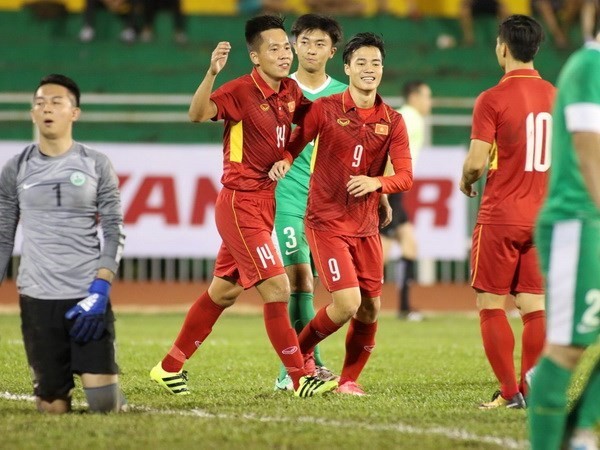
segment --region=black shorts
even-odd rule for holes
[[[22,335],[29,365],[32,373],[35,395],[47,401],[58,399],[67,399],[74,386],[73,374],[118,374],[118,367],[115,360],[115,340],[114,315],[109,301],[106,313],[105,322],[106,329],[100,340],[92,340],[84,344],[76,343],[68,333],[76,320],[67,320],[63,315],[81,299],[61,300],[42,300],[20,295],[20,302]]]
[[[403,193],[388,194],[388,200],[392,209],[392,221],[385,227],[380,230],[380,234],[392,239],[396,239],[396,231],[397,227],[406,223],[409,222],[408,215],[404,207],[403,202]]]

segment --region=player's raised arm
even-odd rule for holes
[[[188,113],[190,120],[194,122],[201,122],[206,121],[214,117],[217,113],[217,106],[210,98],[216,77],[226,64],[231,47],[230,42],[222,41],[217,46],[213,52],[211,58],[210,66],[203,80],[197,89],[192,99]]]

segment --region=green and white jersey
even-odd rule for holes
[[[307,203],[310,173],[310,166],[314,145],[312,142],[307,145],[294,162],[291,168],[282,180],[278,181],[275,193],[276,203],[276,214],[287,214],[304,218]],[[312,101],[327,96],[342,92],[347,89],[347,85],[336,80],[328,76],[323,85],[316,89],[311,89],[301,84],[297,79],[295,73],[289,76],[296,81],[301,89],[305,97]]]
[[[552,147],[552,167],[550,177],[548,196],[538,218],[539,223],[549,223],[571,218],[584,219],[600,219],[600,211],[595,205],[586,187],[579,167],[579,163],[571,136],[572,132],[593,132],[600,133],[600,44],[596,42],[587,44],[569,58],[562,70],[557,83],[558,90],[553,114]]]
[[[95,277],[98,269],[104,267],[116,273],[123,248],[122,216],[117,177],[107,156],[76,142],[65,154],[51,158],[41,153],[37,144],[33,144],[7,162],[0,175],[0,282],[4,276],[12,253],[17,224],[21,223],[23,236],[22,253],[17,280],[17,284],[20,294],[40,299],[70,299],[86,297],[89,286]],[[101,226],[104,243],[101,249],[98,232],[98,219]]]

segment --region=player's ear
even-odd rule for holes
[[[337,51],[337,47],[332,47],[331,50],[330,54],[329,59],[332,59],[336,53]]]
[[[350,68],[348,64],[344,64],[344,70],[345,74],[349,76],[350,74]]]
[[[81,109],[78,107],[74,107],[72,113],[72,121],[74,122],[78,120],[79,120],[81,113]]]
[[[251,62],[252,62],[254,66],[259,66],[259,59],[257,51],[251,50],[249,54]]]

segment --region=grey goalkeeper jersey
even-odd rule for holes
[[[84,297],[99,268],[106,268],[116,273],[122,252],[125,237],[122,231],[122,216],[117,177],[108,157],[75,141],[69,152],[57,157],[49,157],[42,154],[37,144],[31,144],[22,152],[11,159],[3,168],[0,177],[0,281],[4,278],[13,249],[17,223],[21,222],[23,235],[22,255],[17,280],[18,289],[21,294],[40,299],[63,299]],[[101,226],[104,242],[102,250],[98,233],[98,221]]]

